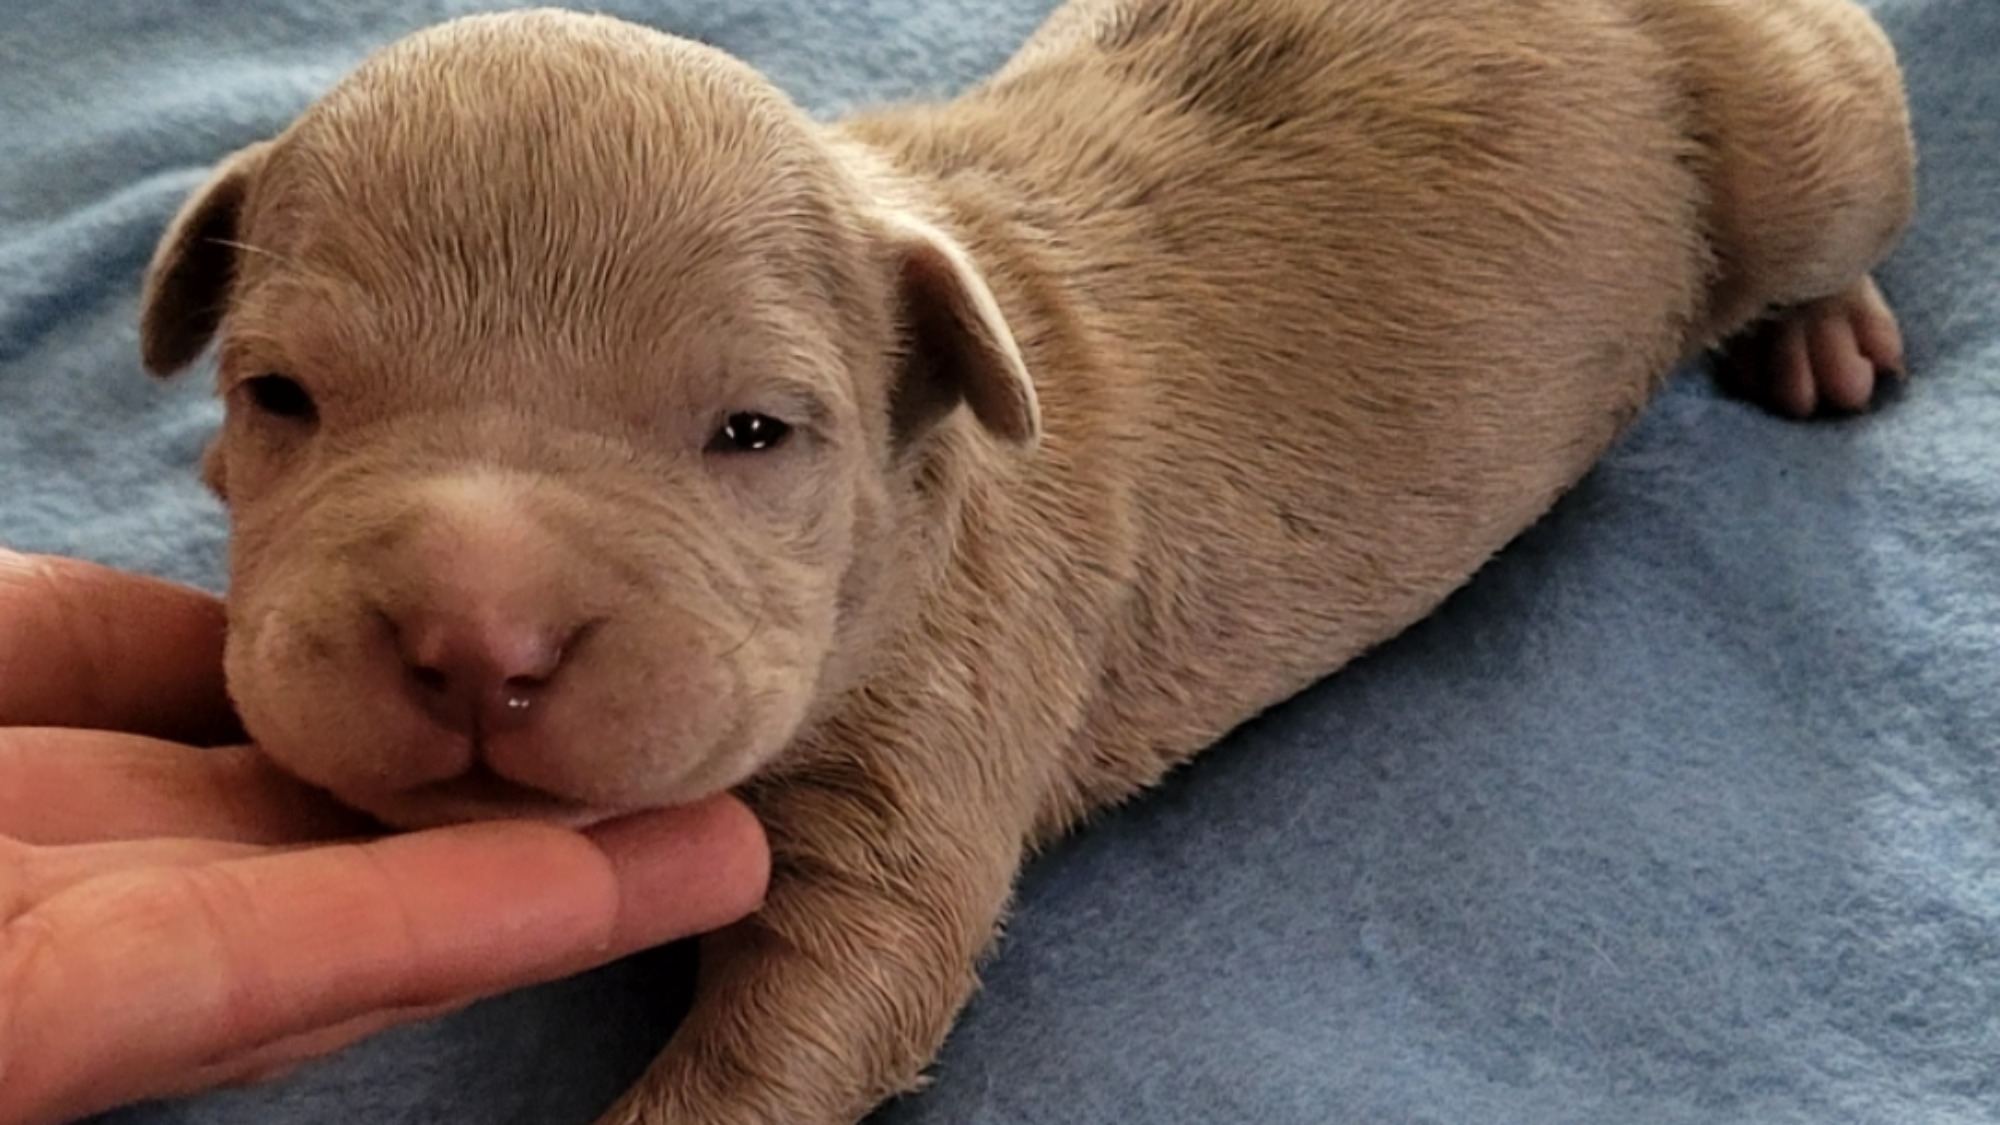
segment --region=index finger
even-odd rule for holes
[[[0,1121],[54,1121],[180,1088],[187,1076],[270,1043],[382,1011],[460,1001],[597,965],[642,947],[724,925],[752,909],[762,894],[766,852],[755,821],[740,803],[726,798],[650,815],[644,854],[560,828],[524,822],[495,822],[194,867],[154,868],[82,883],[20,916],[0,936]],[[636,884],[647,888],[643,903],[625,894]]]
[[[225,616],[221,601],[193,588],[74,559],[26,555],[0,549],[0,725],[89,727],[145,734],[181,741],[212,744],[236,740],[236,723],[226,694],[222,665]]]

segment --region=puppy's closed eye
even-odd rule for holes
[[[261,374],[245,380],[241,385],[247,399],[260,413],[276,418],[307,424],[316,422],[318,414],[317,406],[309,392],[296,380],[280,374]]]

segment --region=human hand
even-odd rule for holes
[[[123,1103],[262,1078],[395,1024],[425,1018],[497,992],[578,972],[652,945],[725,925],[757,907],[768,875],[768,848],[749,810],[730,798],[622,819],[581,833],[528,822],[490,822],[378,839],[353,837],[367,825],[241,745],[203,751],[185,743],[229,739],[235,730],[221,680],[221,605],[197,591],[78,562],[0,553],[0,1125],[44,1125]]]

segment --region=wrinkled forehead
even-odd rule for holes
[[[800,330],[797,319],[832,307],[857,257],[842,184],[798,111],[738,63],[694,45],[615,26],[605,35],[549,34],[523,37],[500,25],[407,42],[374,59],[309,111],[278,143],[246,217],[244,295],[252,313],[235,327],[294,336],[316,323],[328,350],[386,349],[405,359],[556,353],[580,362],[626,363],[650,348],[689,353],[657,358],[674,366],[714,365],[734,343]]]

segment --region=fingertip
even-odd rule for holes
[[[755,912],[762,904],[771,874],[770,846],[762,826],[747,806],[733,796],[722,795],[691,805],[637,814],[598,826],[586,833],[602,847],[616,871],[622,894],[620,918],[611,940],[622,953],[721,928]]]
[[[761,908],[768,890],[772,869],[772,857],[769,839],[762,823],[747,805],[732,796],[727,796],[716,805],[727,829],[723,836],[736,862],[736,885],[747,892],[740,914],[747,915]]]
[[[770,878],[771,866],[770,843],[763,825],[747,804],[729,793],[709,800],[703,812],[715,820],[714,834],[719,854],[728,856],[733,864],[732,871],[737,885],[754,889],[754,899],[743,910],[748,913],[760,907]]]

